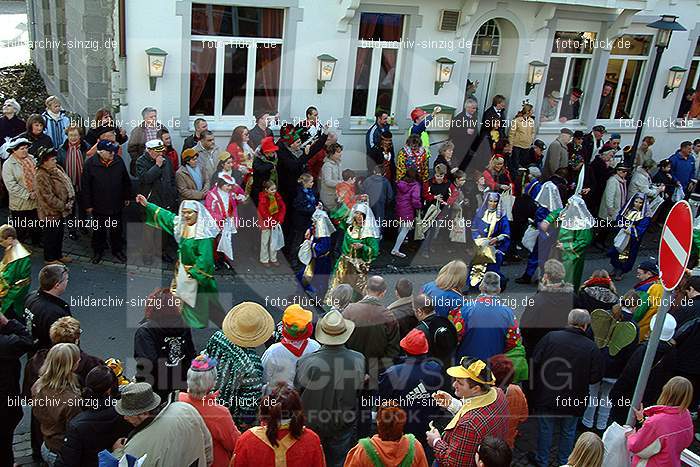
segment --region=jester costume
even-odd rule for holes
[[[559,227],[559,241],[562,250],[561,257],[566,271],[565,282],[573,284],[575,290],[579,290],[583,268],[585,251],[593,239],[592,229],[596,223],[588,210],[583,199],[576,193],[569,199],[565,208],[561,210],[556,210],[549,214],[545,220],[551,224],[557,223]]]
[[[329,286],[329,291],[341,283],[346,283],[352,286],[357,296],[362,296],[367,282],[367,276],[372,262],[379,255],[379,230],[372,212],[366,202],[359,202],[350,211],[344,204],[331,213],[331,217],[338,220],[338,228],[343,231],[343,240],[341,248],[341,255],[336,264]],[[361,213],[364,219],[361,223],[355,220],[355,213]],[[359,248],[353,248],[358,244],[363,245]]]
[[[634,289],[638,294],[641,300],[641,304],[636,308],[631,319],[637,323],[639,330],[639,341],[642,342],[649,339],[651,318],[656,314],[661,303],[663,292],[663,287],[660,282],[658,275],[658,267],[654,261],[644,261],[638,265],[638,269],[649,272],[652,276],[634,285]]]
[[[429,180],[429,154],[425,148],[426,147],[421,146],[414,150],[408,146],[403,146],[398,153],[396,161],[396,180],[402,180],[406,174],[406,170],[410,168],[416,169],[419,180],[422,184]]]
[[[624,232],[628,239],[623,251],[619,251],[616,247],[612,247],[608,253],[611,259],[611,264],[614,269],[616,274],[623,274],[632,270],[635,264],[642,238],[651,223],[651,214],[646,196],[642,193],[637,193],[629,200],[617,216],[616,225],[618,228],[617,235],[621,235],[620,232]]]
[[[4,255],[0,264],[0,312],[8,317],[8,319],[22,319],[25,307],[25,302],[31,283],[31,262],[30,253],[18,240],[13,245],[5,249]]]
[[[332,246],[331,234],[336,231],[326,212],[321,209],[317,209],[312,216],[312,225],[310,229],[311,238],[307,241],[309,246],[300,248],[299,260],[306,265],[301,271],[297,273],[297,277],[306,292],[313,296],[321,298],[325,297],[327,290],[330,276],[332,269]],[[304,253],[307,258],[301,258]]]
[[[218,301],[218,289],[214,276],[214,241],[219,231],[215,221],[201,203],[191,200],[181,202],[178,215],[149,202],[146,207],[146,223],[152,227],[159,228],[173,235],[178,244],[178,261],[176,277],[173,282],[173,293],[182,300],[182,316],[185,323],[194,328],[205,328],[208,324],[210,311],[221,312],[222,308]],[[183,209],[189,209],[197,212],[197,222],[193,225],[187,225],[183,216]]]
[[[510,225],[507,216],[500,203],[501,195],[495,192],[487,192],[481,207],[477,211],[471,226],[472,238],[476,245],[476,251],[470,267],[469,282],[470,287],[477,287],[481,282],[486,271],[498,272],[503,286],[506,280],[500,271],[504,257],[510,245]],[[495,245],[490,245],[490,240],[497,239]],[[492,206],[495,201],[496,205]]]
[[[542,270],[544,264],[549,258],[552,247],[556,240],[556,233],[549,229],[546,231],[542,230],[541,223],[549,216],[551,212],[561,210],[563,206],[557,186],[552,182],[546,182],[542,186],[535,200],[537,204],[537,208],[535,212],[534,226],[538,231],[538,235],[531,253],[528,258],[527,266],[524,275],[529,280],[535,273],[538,267]]]

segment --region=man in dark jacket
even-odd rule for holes
[[[467,98],[464,105],[464,110],[453,117],[450,123],[450,127],[448,137],[454,145],[453,161],[453,166],[458,168],[464,171],[470,162],[475,146],[479,140],[478,136],[477,103],[475,99]]]
[[[583,147],[583,152],[586,164],[591,163],[592,158],[597,154],[604,144],[603,137],[607,131],[604,125],[597,125],[592,128],[592,131],[584,136],[582,145]]]
[[[323,134],[313,143],[302,148],[302,144],[300,131],[290,124],[283,126],[281,132],[282,136],[278,140],[276,145],[280,148],[277,152],[277,168],[279,175],[279,190],[287,206],[292,206],[294,197],[297,191],[298,179],[307,169],[307,164],[310,158],[323,148],[327,139],[327,135]]]
[[[50,326],[61,317],[71,316],[70,305],[59,297],[65,292],[68,283],[69,275],[68,269],[64,265],[52,264],[43,267],[39,273],[40,288],[28,296],[25,303],[25,311],[24,318],[28,329],[37,343],[37,350],[50,348],[53,344],[50,338]]]
[[[560,439],[558,445],[557,460],[560,465],[565,464],[574,444],[578,419],[582,416],[586,408],[589,385],[599,382],[603,375],[602,360],[599,350],[593,341],[585,335],[591,321],[589,313],[581,309],[572,309],[568,317],[568,327],[562,330],[549,332],[539,343],[532,358],[532,379],[534,383],[534,399],[531,403],[539,417],[538,444],[536,458],[536,465],[549,465],[549,458],[555,424],[559,427]]]
[[[411,281],[405,278],[402,278],[397,281],[395,292],[397,299],[386,308],[392,313],[398,322],[400,339],[403,339],[418,323],[413,310],[412,301],[413,285]]]
[[[385,280],[379,276],[372,276],[368,279],[365,291],[366,295],[359,302],[348,305],[343,311],[343,317],[355,323],[356,327],[354,332],[347,343],[347,347],[362,353],[365,357],[367,371],[370,376],[370,388],[375,390],[379,374],[394,363],[394,358],[399,356],[399,328],[395,315],[380,302],[386,294],[387,286]]]
[[[380,133],[379,142],[370,148],[367,153],[367,161],[368,173],[370,174],[374,173],[374,169],[376,166],[380,166],[384,168],[383,175],[389,180],[393,180],[396,173],[395,151],[393,145],[393,134],[387,130],[387,131]]]
[[[482,119],[482,125],[481,130],[482,134],[482,138],[488,135],[490,131],[497,129],[501,137],[505,137],[506,131],[505,125],[506,119],[506,100],[505,96],[499,94],[494,96],[492,100],[492,106],[485,110]]]
[[[413,433],[422,444],[430,466],[432,461],[432,451],[426,443],[425,433],[429,430],[428,422],[441,416],[442,411],[432,400],[433,393],[444,388],[447,377],[444,373],[444,368],[438,360],[429,356],[429,345],[424,333],[417,329],[413,329],[399,343],[407,356],[402,362],[392,366],[379,376],[379,396],[383,399],[390,399],[403,402],[401,406],[407,413],[407,421],[403,431],[407,433]]]
[[[610,166],[615,150],[609,147],[603,146],[598,154],[586,168],[584,183],[584,187],[589,189],[588,193],[584,194],[584,200],[588,208],[591,213],[598,213],[603,194],[607,183],[607,179],[613,174],[613,170]]]
[[[0,421],[0,466],[14,466],[13,445],[13,434],[23,415],[22,407],[17,400],[20,394],[20,381],[21,365],[20,358],[33,348],[33,340],[27,329],[18,321],[9,319],[0,313]]]
[[[148,201],[172,212],[177,212],[177,191],[174,172],[170,161],[164,155],[165,147],[161,140],[151,140],[146,143],[146,152],[139,157],[136,164],[136,173],[139,180],[139,193],[145,196]],[[148,226],[144,226],[143,259],[145,264],[151,264],[153,260],[152,255],[158,251],[162,252],[164,261],[171,263],[172,259],[167,253],[167,247],[171,242],[171,235],[164,235],[162,231]]]
[[[82,186],[83,203],[87,213],[91,214],[96,223],[91,240],[93,252],[92,264],[98,264],[102,259],[108,235],[112,254],[120,262],[127,262],[124,253],[122,219],[122,209],[128,205],[131,198],[131,181],[123,160],[117,154],[120,146],[108,141],[100,141],[97,146],[97,157],[88,158],[83,169]]]
[[[199,141],[202,137],[203,133],[208,130],[208,123],[205,119],[201,118],[197,118],[194,122],[194,133],[186,138],[183,143],[182,152],[183,152],[187,149],[195,147]]]
[[[454,357],[458,342],[458,336],[456,328],[448,318],[436,314],[433,300],[422,292],[413,298],[413,307],[415,315],[419,322],[416,328],[425,334],[429,347],[429,355],[441,361],[445,369],[452,366],[454,362]]]

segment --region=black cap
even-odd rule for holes
[[[616,171],[622,170],[629,171],[631,170],[630,167],[621,162],[616,165],[615,170]]]
[[[643,261],[639,264],[638,269],[652,273],[654,275],[658,275],[659,273],[658,267],[657,263],[653,260],[646,260],[644,261]]]
[[[533,142],[533,146],[536,146],[543,150],[547,149],[546,148],[546,144],[541,140],[537,139]]]
[[[562,128],[560,131],[561,134],[564,134],[573,135],[573,131],[568,128]]]
[[[598,131],[596,132],[606,133],[606,129],[605,126],[601,125],[596,125],[592,127],[592,131]]]
[[[579,130],[575,130],[573,134],[573,138],[583,138],[584,136],[584,135],[583,131]]]

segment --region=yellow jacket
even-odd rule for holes
[[[529,148],[533,143],[535,135],[535,126],[534,119],[530,118],[518,117],[513,120],[509,132],[509,140],[514,147]]]

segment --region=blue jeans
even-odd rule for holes
[[[351,429],[345,430],[332,437],[321,437],[321,442],[324,452],[327,467],[341,467],[345,464],[345,459],[348,453],[355,445],[357,443],[356,432],[354,427]]]
[[[578,417],[564,416],[540,415],[538,419],[538,435],[536,459],[538,467],[547,467],[549,464],[549,457],[555,425],[559,425],[559,442],[557,454],[557,465],[565,465],[573,448],[575,440]]]

